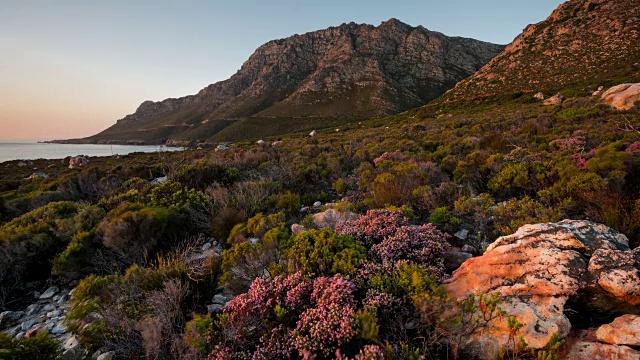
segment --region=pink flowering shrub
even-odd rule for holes
[[[565,139],[560,139],[554,140],[549,143],[550,146],[557,146],[561,150],[574,150],[583,151],[586,143],[583,136],[578,136]]]
[[[224,309],[219,321],[218,328],[214,330],[214,348],[207,359],[281,359],[298,358],[304,355],[328,356],[350,341],[357,334],[356,305],[354,294],[356,290],[355,284],[341,276],[310,278],[297,273],[292,275],[275,277],[272,281],[257,278],[251,286],[248,292],[233,299]]]
[[[379,210],[369,210],[366,215],[355,221],[340,224],[335,230],[340,234],[349,235],[368,246],[369,252],[369,259],[363,268],[364,272],[393,271],[396,262],[409,260],[424,268],[426,272],[436,276],[439,280],[443,279],[445,272],[443,261],[443,254],[449,247],[447,241],[448,235],[440,231],[431,224],[427,224],[420,226],[408,226],[408,220],[401,211]]]
[[[628,146],[625,151],[629,153],[633,153],[640,152],[640,141],[636,141]]]
[[[396,233],[399,228],[408,225],[408,219],[403,215],[401,211],[377,210],[369,210],[365,215],[354,221],[339,224],[336,229],[337,234],[348,235],[353,237],[366,245],[371,245],[382,241],[383,239]]]

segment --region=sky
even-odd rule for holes
[[[393,17],[413,26],[421,26],[452,36],[463,36],[507,45],[529,24],[544,20],[563,0],[332,0],[219,0],[199,1],[81,0],[75,1],[53,0],[0,0],[0,140],[48,140],[90,136],[105,129],[126,115],[134,112],[140,103],[146,100],[157,101],[196,93],[209,84],[226,79],[236,72],[257,47],[268,41],[351,22],[377,25]]]

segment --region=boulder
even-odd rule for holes
[[[462,229],[455,233],[454,232],[454,237],[462,241],[463,241],[467,240],[469,233],[470,232],[466,229]]]
[[[220,144],[222,145],[218,145],[215,150],[218,151],[225,151],[229,149],[227,146]]]
[[[318,207],[322,206],[322,203],[319,201],[317,201],[313,203],[313,207]]]
[[[444,265],[446,269],[450,271],[454,270],[458,268],[467,260],[473,257],[471,253],[464,252],[459,248],[452,248],[443,254],[444,260]]]
[[[51,286],[43,293],[39,296],[39,299],[43,300],[44,299],[48,299],[52,298],[55,294],[59,292],[59,291],[58,287],[54,286]]]
[[[541,92],[539,92],[535,94],[534,97],[535,98],[540,100],[544,100],[545,98],[544,94]]]
[[[340,223],[350,221],[354,221],[360,218],[360,215],[343,209],[327,209],[329,210],[312,215],[313,223],[319,228],[325,228],[334,229]]]
[[[463,246],[461,250],[462,250],[462,252],[468,253],[474,255],[478,254],[479,252],[475,247],[467,244]]]
[[[115,357],[115,353],[112,351],[99,355],[96,359],[97,360],[110,360],[114,358]]]
[[[501,237],[489,246],[483,255],[465,261],[444,284],[453,299],[461,300],[471,293],[478,295],[482,294],[499,293],[502,299],[499,305],[509,315],[515,316],[524,326],[519,332],[533,350],[543,348],[556,332],[562,339],[568,335],[571,325],[564,311],[565,305],[570,298],[594,309],[608,312],[627,311],[635,299],[634,293],[630,288],[635,282],[631,279],[631,284],[619,283],[619,289],[604,288],[597,279],[605,277],[603,284],[609,285],[616,270],[629,270],[636,265],[636,252],[629,250],[627,237],[603,225],[587,221],[565,220],[561,222],[522,226],[514,235]],[[468,344],[481,342],[488,349],[505,348],[509,339],[507,323],[502,319],[494,319],[471,337]],[[619,256],[605,262],[609,253]],[[488,359],[497,354],[486,354]],[[626,262],[616,263],[622,257]],[[624,295],[620,289],[627,289]]]
[[[291,230],[293,235],[297,235],[305,231],[306,231],[306,229],[303,225],[297,224],[292,224],[291,226]]]
[[[621,345],[640,346],[640,316],[628,314],[616,318],[612,323],[603,325],[599,327],[596,333],[597,338],[599,341],[611,344]]]
[[[637,248],[633,251],[626,251],[607,249],[599,249],[594,252],[589,262],[588,270],[592,277],[597,283],[607,294],[607,298],[615,298],[619,304],[628,304],[630,310],[640,304],[640,248]]]
[[[67,350],[73,350],[77,349],[80,346],[79,341],[75,335],[72,335],[64,344],[64,349]]]
[[[275,141],[271,143],[271,146],[275,146],[274,147],[278,146],[282,144],[282,141]]]
[[[558,105],[564,102],[565,98],[562,94],[558,93],[557,94],[543,101],[543,105],[548,105],[546,106],[553,105]]]
[[[317,132],[318,131],[314,130],[310,132],[309,135],[310,137],[314,137],[317,136]]]
[[[640,360],[640,352],[627,346],[613,345],[587,341],[577,341],[577,342],[570,344],[566,354],[562,359],[581,360],[596,360],[600,359],[617,360]]]
[[[0,325],[5,323],[17,321],[19,319],[24,315],[24,311],[7,311],[0,313]]]
[[[640,83],[633,83],[631,84],[622,84],[612,87],[602,94],[602,98],[605,104],[607,104],[619,110],[629,110],[635,106],[635,102],[640,101]]]

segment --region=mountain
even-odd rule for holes
[[[640,0],[571,0],[562,4],[545,20],[537,24],[528,26],[505,50],[472,76],[464,80],[441,99],[451,101],[522,92],[552,92],[563,90],[585,91],[596,88],[600,85],[609,85],[626,81],[640,81]]]
[[[144,101],[134,114],[128,115],[106,130],[94,136],[69,142],[102,142],[159,143],[167,141],[241,140],[339,125],[358,119],[391,114],[422,105],[444,93],[458,82],[474,73],[505,48],[503,46],[461,37],[449,37],[421,26],[413,27],[392,18],[378,26],[352,23],[269,42],[258,48],[254,53],[230,79],[207,86],[195,95],[168,99],[158,102]]]

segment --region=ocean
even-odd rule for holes
[[[70,144],[59,144],[39,143],[35,141],[0,141],[0,162],[22,159],[61,159],[70,156],[84,155],[91,156],[100,156],[123,155],[136,152],[178,151],[183,149],[176,147],[169,147],[157,145],[143,146],[117,145]]]

